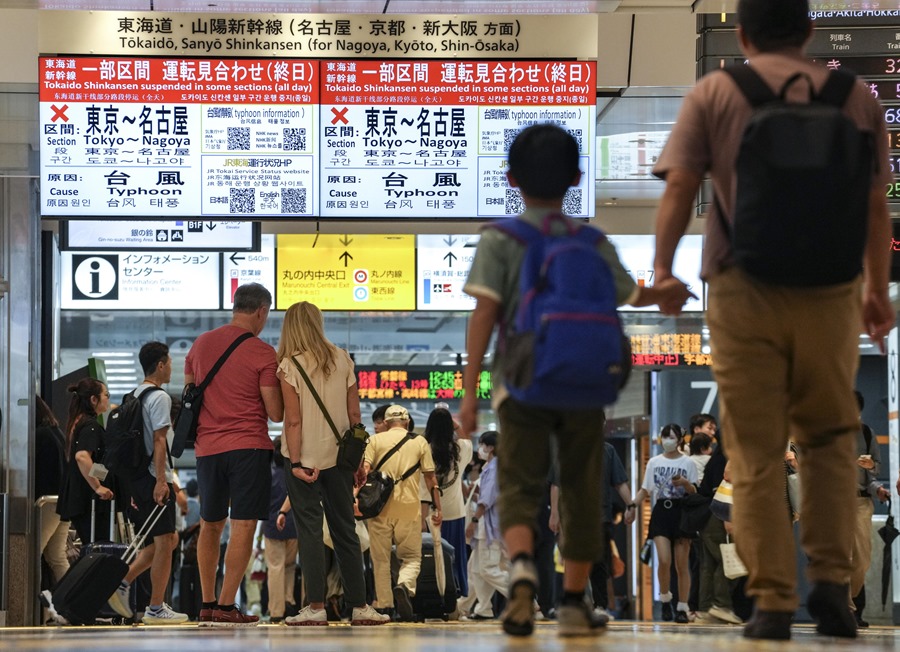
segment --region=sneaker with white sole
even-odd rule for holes
[[[159,609],[148,608],[144,613],[142,620],[144,625],[177,625],[187,622],[189,618],[187,614],[174,611],[168,604],[163,603]]]
[[[130,585],[121,583],[116,590],[108,599],[108,605],[118,614],[124,618],[132,618],[134,614],[130,606],[131,589]]]
[[[285,624],[289,626],[328,626],[327,613],[325,609],[314,609],[309,605],[301,609],[297,615],[285,618]]]
[[[352,611],[351,621],[351,625],[358,626],[371,626],[380,625],[388,623],[391,619],[389,615],[380,613],[370,605],[366,605],[362,607],[354,607]]]
[[[708,612],[709,615],[715,618],[728,623],[738,625],[743,624],[743,620],[733,612],[733,610],[717,606],[712,606]]]
[[[609,618],[605,613],[601,614],[594,610],[589,601],[585,600],[576,605],[561,604],[558,610],[558,635],[564,637],[590,635],[601,633],[609,622]]]
[[[509,572],[509,589],[507,605],[500,617],[502,621],[504,631],[508,634],[516,636],[527,636],[533,634],[535,618],[534,602],[537,593],[538,577],[536,568],[533,559],[518,559],[511,564]]]

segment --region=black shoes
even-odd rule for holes
[[[671,601],[669,602],[661,602],[661,616],[663,621],[668,622],[673,621],[674,617]]]
[[[680,610],[676,610],[674,617],[674,623],[686,624],[690,622],[689,616],[687,612]]]
[[[870,624],[866,621],[860,616],[859,617],[858,612],[855,615],[857,626],[859,629],[870,628]]]
[[[816,629],[818,633],[823,635],[847,638],[855,638],[857,634],[857,624],[855,616],[849,607],[847,597],[849,592],[848,585],[825,582],[814,582],[809,593],[807,604],[807,609],[817,624]]]
[[[414,618],[414,613],[408,589],[402,585],[397,585],[393,590],[394,602],[398,617],[401,622],[412,622]]]
[[[775,640],[789,640],[791,636],[791,624],[794,614],[787,612],[778,612],[755,610],[751,618],[744,627],[743,636],[750,639]]]

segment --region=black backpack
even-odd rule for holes
[[[801,72],[790,77],[777,95],[749,65],[738,65],[725,68],[754,109],[743,133],[736,166],[737,176],[736,202],[731,237],[736,264],[753,278],[776,285],[806,287],[832,285],[852,281],[861,271],[867,232],[869,200],[874,164],[873,134],[862,131],[841,110],[857,79],[846,71],[832,71],[820,92],[815,95],[809,77]],[[799,81],[810,85],[809,104],[787,103],[785,98],[790,87]]]
[[[127,480],[133,480],[147,473],[152,457],[147,451],[144,439],[143,405],[146,397],[155,391],[163,391],[160,387],[153,386],[145,389],[137,399],[132,391],[124,395],[121,405],[112,410],[107,421],[104,438],[105,450],[103,461],[107,469],[112,473]]]

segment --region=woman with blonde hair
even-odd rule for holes
[[[109,409],[109,393],[105,384],[92,378],[85,378],[67,388],[71,395],[66,432],[66,470],[57,507],[61,519],[70,521],[83,544],[93,542],[95,535],[101,539],[108,536],[110,517],[109,510],[100,507],[96,511],[96,533],[91,531],[92,501],[96,498],[107,502],[114,497],[114,492],[90,473],[95,463],[102,461],[104,429],[97,418]]]
[[[361,420],[359,399],[353,363],[346,351],[337,347],[325,337],[323,315],[317,306],[307,301],[292,304],[285,314],[277,356],[285,410],[281,452],[284,457],[288,496],[297,531],[299,555],[309,604],[296,615],[285,619],[287,625],[328,625],[325,602],[327,568],[323,532],[323,514],[327,521],[341,573],[346,604],[352,607],[351,625],[378,625],[389,621],[389,617],[380,614],[367,604],[362,554],[355,526],[353,489],[356,481],[354,471],[337,467],[338,444],[334,430],[341,433]]]

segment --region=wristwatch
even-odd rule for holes
[[[292,462],[290,466],[291,468],[292,469],[303,468],[303,466],[302,461],[298,461],[296,462]]]
[[[627,507],[625,508],[629,509],[636,508],[636,504],[635,503],[631,503],[625,506]]]
[[[472,523],[476,523],[476,525],[479,521],[480,520],[476,517],[472,517],[471,520]]]
[[[286,517],[289,513],[288,511],[281,511],[280,510],[279,515],[282,515]]]

